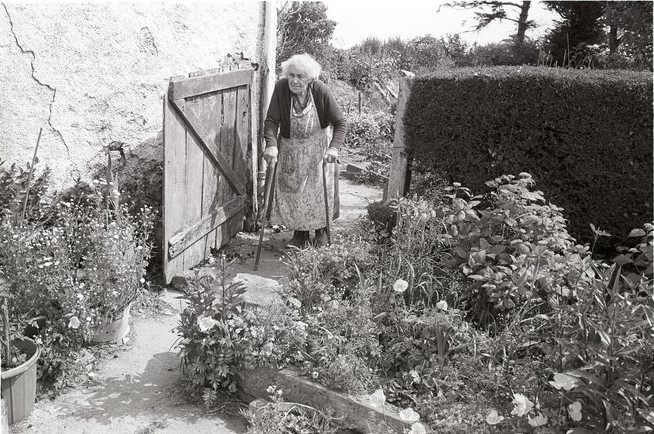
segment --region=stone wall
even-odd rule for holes
[[[24,164],[31,160],[40,126],[44,129],[38,153],[41,167],[53,168],[53,185],[64,188],[74,176],[89,179],[93,167],[107,160],[102,148],[114,141],[123,142],[127,159],[161,161],[162,104],[169,77],[220,66],[227,54],[241,53],[255,63],[260,58],[263,27],[263,3],[238,1],[233,3],[136,3],[0,4],[0,160]],[[258,87],[255,83],[253,98],[254,126],[258,125]]]

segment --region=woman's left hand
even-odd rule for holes
[[[325,151],[324,157],[323,158],[325,162],[330,163],[334,162],[337,160],[338,156],[338,151],[336,148],[330,147]]]

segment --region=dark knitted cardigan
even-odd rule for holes
[[[264,136],[266,143],[266,147],[277,146],[277,133],[286,139],[290,138],[290,125],[291,93],[287,79],[283,78],[276,82],[264,125]],[[332,124],[334,129],[330,146],[339,149],[343,143],[347,127],[347,123],[341,112],[337,102],[326,85],[319,80],[315,80],[309,85],[317,111],[321,127],[325,128]]]

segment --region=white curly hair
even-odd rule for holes
[[[287,77],[289,67],[293,65],[306,72],[309,79],[314,80],[318,78],[322,69],[320,64],[310,55],[306,53],[293,55],[285,61],[281,63],[282,71],[282,77]]]

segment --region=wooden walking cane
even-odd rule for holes
[[[266,181],[264,197],[263,210],[261,221],[261,229],[254,266],[254,271],[257,271],[262,247],[264,232],[265,227],[267,223],[267,213],[271,195],[273,181],[275,170],[276,160],[270,163],[266,176]]]
[[[331,245],[330,222],[329,210],[328,195],[327,183],[326,174],[327,162],[323,161],[322,173],[323,183],[324,200],[325,204],[326,227],[326,231],[327,235],[328,245]]]

